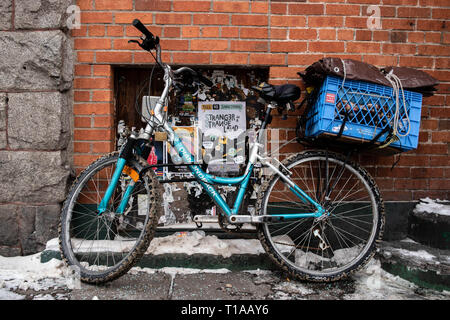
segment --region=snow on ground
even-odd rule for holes
[[[17,294],[4,288],[0,288],[0,300],[22,300],[26,297],[25,296]]]
[[[182,253],[190,255],[198,253],[207,254],[220,255],[225,258],[235,254],[262,254],[265,252],[258,239],[227,239],[225,240],[217,238],[217,236],[206,236],[203,231],[194,231],[192,232],[178,232],[172,235],[164,237],[158,237],[153,239],[146,253],[156,255],[170,253]]]
[[[222,274],[232,272],[228,269],[223,268],[217,269],[200,269],[192,268],[170,267],[166,267],[158,269],[149,268],[133,267],[129,272],[132,274],[137,274],[141,272],[147,273],[148,274],[152,274],[160,272],[172,275],[181,274],[186,274],[207,273],[211,273]]]
[[[450,205],[448,205],[438,202],[443,202],[439,199],[433,200],[428,197],[423,199],[422,199],[421,198],[419,203],[415,206],[414,212],[419,213],[417,212],[430,213],[434,213],[439,215],[443,215],[450,216]]]
[[[19,291],[23,292],[28,290],[37,291],[53,290],[58,288],[63,289],[70,287],[69,268],[65,267],[61,260],[53,259],[46,263],[40,263],[40,253],[28,256],[6,257],[0,256],[0,299],[4,299],[8,300],[15,299],[24,299],[25,295],[15,294],[10,291]],[[49,298],[45,295],[39,298]]]
[[[352,278],[356,281],[355,292],[344,296],[344,300],[398,300],[407,298],[409,295],[413,295],[414,291],[417,287],[416,285],[397,276],[395,276],[385,271],[381,268],[381,264],[378,260],[372,259],[366,267],[366,268],[353,275]]]
[[[152,254],[156,255],[165,254],[174,254],[174,253],[191,255],[200,253],[205,254],[221,255],[225,258],[235,254],[262,254],[265,252],[258,239],[220,239],[216,236],[207,236],[204,231],[197,230],[190,232],[177,232],[171,235],[163,237],[155,237],[151,242],[145,254]],[[74,246],[80,252],[95,252],[100,251],[119,252],[128,251],[133,246],[135,242],[126,240],[120,241],[115,240],[85,241],[75,240]],[[59,251],[58,239],[52,239],[47,243],[46,250]]]
[[[399,256],[404,257],[407,259],[414,259],[423,261],[424,260],[428,262],[432,262],[439,263],[438,258],[435,256],[424,250],[412,251],[404,249],[398,248],[390,248],[389,250],[395,253]]]
[[[0,256],[0,287],[5,288],[17,288],[22,290],[26,290],[30,289],[38,291],[61,285],[61,280],[65,280],[66,268],[61,260],[53,259],[46,263],[40,263],[40,253],[36,254],[27,256],[7,257]]]

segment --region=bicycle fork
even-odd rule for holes
[[[125,173],[131,177],[131,180],[126,189],[123,196],[121,201],[115,213],[123,214],[132,192],[133,192],[135,185],[139,178],[139,174],[130,167],[126,166],[127,160],[131,158],[132,154],[133,147],[136,140],[134,137],[130,136],[127,142],[124,146],[119,155],[115,170],[112,177],[111,181],[107,188],[106,192],[97,208],[97,214],[100,215],[106,211],[111,198],[116,188],[122,173]]]

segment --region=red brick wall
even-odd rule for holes
[[[450,2],[446,0],[340,0],[320,1],[314,0],[292,1],[225,1],[85,0],[77,0],[81,10],[81,29],[73,30],[74,46],[76,54],[74,104],[74,166],[81,168],[100,155],[113,149],[114,119],[112,64],[149,64],[153,61],[150,55],[126,41],[140,34],[130,24],[137,17],[155,34],[160,35],[164,61],[171,64],[214,65],[269,65],[271,83],[293,83],[303,86],[296,73],[322,57],[329,56],[357,59],[380,66],[393,65],[406,66],[424,70],[441,81],[436,96],[424,99],[419,147],[414,151],[403,154],[397,166],[391,170],[394,157],[361,157],[361,161],[375,177],[386,200],[414,200],[427,196],[449,199],[450,179],[449,153],[450,127],[450,64]],[[296,116],[284,121],[276,116],[272,126],[282,128],[281,138],[293,138]],[[369,5],[379,5],[381,12],[381,29],[371,31],[367,26]],[[298,144],[285,147],[284,152],[295,152],[301,149]]]

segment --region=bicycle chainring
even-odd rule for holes
[[[243,225],[244,224],[231,224],[227,221],[226,217],[222,214],[219,214],[218,217],[218,221],[219,225],[222,229],[223,230],[228,233],[239,233]],[[231,229],[230,227],[231,225]]]

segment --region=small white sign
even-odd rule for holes
[[[200,129],[201,129],[203,134],[208,134],[208,131],[219,130],[227,137],[228,133],[234,135],[239,131],[244,132],[246,129],[246,103],[239,101],[235,102],[225,101],[200,101],[198,104],[198,117]]]

